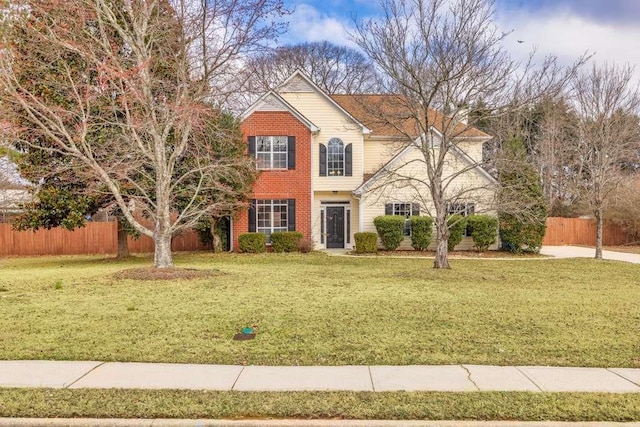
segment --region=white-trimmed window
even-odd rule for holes
[[[287,215],[288,199],[276,199],[274,200],[256,200],[256,231],[265,234],[266,236],[267,243],[270,243],[270,237],[273,232],[288,231],[288,219]]]
[[[413,215],[419,215],[419,205],[414,203],[404,202],[393,202],[395,203],[390,203],[385,206],[385,214],[390,215],[396,215],[405,217],[404,235],[409,236],[411,235],[411,226],[410,217]]]
[[[329,140],[327,148],[327,172],[328,176],[345,176],[345,153],[344,144],[342,140],[338,138],[333,138]]]
[[[457,202],[453,203],[449,203],[447,206],[447,215],[459,214],[464,217],[467,217],[474,214],[475,210],[475,206],[474,203],[464,203]],[[466,236],[470,236],[469,228],[467,227],[464,234]]]
[[[259,169],[287,169],[288,165],[288,136],[256,136],[256,162]]]

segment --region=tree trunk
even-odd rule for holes
[[[450,266],[448,258],[448,244],[449,232],[445,214],[440,213],[436,213],[436,251],[433,268],[438,269],[450,269]]]
[[[128,234],[124,227],[123,221],[121,219],[117,219],[117,238],[118,246],[117,257],[118,259],[130,257],[130,253],[128,245]]]
[[[217,222],[216,220],[212,220],[210,228],[210,232],[212,237],[212,249],[214,253],[222,252],[223,251],[220,236],[217,231]]]
[[[155,251],[154,252],[154,266],[157,268],[169,268],[173,267],[172,258],[171,246],[172,236],[167,233],[160,236],[154,236]]]
[[[594,213],[596,221],[596,244],[595,259],[602,259],[603,234],[603,218],[601,209],[595,209]]]
[[[173,231],[171,222],[170,193],[170,175],[167,171],[164,156],[166,155],[162,141],[156,141],[156,155],[158,159],[162,159],[156,172],[156,213],[153,236],[155,248],[154,253],[154,266],[157,268],[169,268],[173,267],[171,246]]]

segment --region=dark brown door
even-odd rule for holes
[[[344,248],[345,237],[344,233],[345,229],[345,224],[344,219],[345,211],[344,207],[326,207],[327,235],[327,248]]]

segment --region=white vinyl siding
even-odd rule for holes
[[[322,95],[316,92],[287,92],[285,88],[279,94],[298,111],[320,128],[320,132],[313,136],[312,145],[312,176],[314,177],[313,186],[313,191],[353,191],[362,183],[363,173],[362,167],[363,159],[363,136],[362,127],[357,124]],[[319,143],[327,145],[332,138],[339,138],[343,143],[345,147],[352,143],[352,176],[341,175],[333,176],[320,176],[319,165]]]
[[[421,208],[421,215],[434,215],[432,204],[427,200],[416,200],[416,189],[412,186],[398,186],[388,186],[384,191],[364,193],[361,199],[360,207],[363,211],[362,216],[362,232],[377,232],[372,220],[377,216],[382,215],[385,211],[385,204],[394,202],[403,203],[413,201],[420,202]],[[497,213],[493,211],[487,211],[493,200],[493,193],[487,178],[475,171],[469,170],[457,176],[450,184],[452,194],[461,193],[470,188],[475,189],[465,194],[468,199],[467,203],[473,203],[475,211],[493,215]],[[409,164],[402,168],[403,175],[420,177],[425,175],[424,166],[419,163],[422,155],[416,147],[404,154],[401,161]],[[463,167],[467,167],[469,165],[452,154],[443,173],[443,177],[452,176]],[[462,243],[456,247],[462,250],[473,249],[473,243],[471,237],[465,237]],[[411,250],[411,239],[407,236],[401,244],[400,249]],[[421,194],[430,194],[427,188],[418,189]],[[435,234],[429,249],[435,249]],[[498,248],[495,244],[492,249]]]

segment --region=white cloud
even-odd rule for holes
[[[348,37],[348,31],[352,28],[353,24],[347,17],[333,17],[319,11],[312,6],[303,3],[297,5],[293,14],[288,17],[289,25],[289,32],[284,38],[285,43],[313,42],[326,40],[339,45],[345,45],[351,47],[355,47]]]
[[[640,35],[640,27],[625,27],[606,22],[598,22],[572,13],[566,10],[561,13],[557,11],[553,14],[542,12],[537,15],[509,10],[500,12],[498,16],[498,23],[505,31],[513,29],[513,33],[506,39],[506,46],[517,59],[525,60],[533,48],[537,48],[537,55],[542,56],[550,54],[556,55],[563,64],[567,65],[573,62],[585,51],[596,54],[593,59],[596,63],[615,63],[621,65],[628,63],[636,67],[636,74],[640,77],[640,50],[636,48]],[[525,41],[521,45],[517,40]]]

